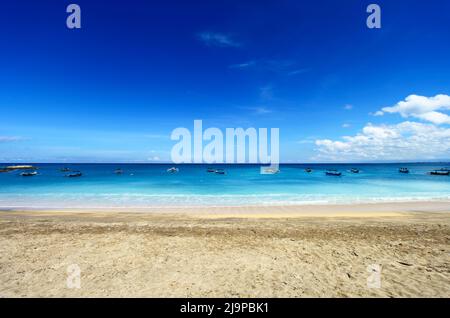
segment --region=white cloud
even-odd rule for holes
[[[411,117],[416,118],[436,124],[450,124],[450,116],[442,112],[443,111],[450,110],[450,96],[442,94],[440,94],[433,97],[428,97],[416,95],[410,95],[403,101],[398,102],[397,104],[391,107],[385,107],[375,113],[376,116],[380,116],[386,113],[399,113],[402,117],[407,118]]]
[[[290,76],[292,76],[305,73],[309,71],[309,69],[307,68],[303,68],[301,69],[297,69],[292,71],[287,74]]]
[[[24,140],[22,137],[14,136],[0,136],[0,143],[7,142],[12,142]]]
[[[349,104],[346,104],[344,107],[345,110],[352,110],[353,109],[353,105]]]
[[[268,108],[264,107],[256,107],[251,109],[255,112],[256,115],[261,115],[268,114],[272,113],[272,110]]]
[[[319,137],[315,136],[309,136],[305,138],[298,141],[296,142],[299,144],[314,144],[316,140]]]
[[[198,38],[204,43],[209,46],[228,47],[239,47],[242,45],[241,44],[237,42],[229,35],[221,33],[211,32],[202,32],[198,34],[197,33]]]
[[[240,69],[242,69],[250,67],[255,65],[256,63],[256,61],[250,61],[246,62],[237,64],[233,64],[229,66],[229,68]]]
[[[419,159],[426,160],[450,158],[450,128],[444,128],[429,124],[406,121],[395,125],[377,125],[367,124],[360,133],[354,136],[345,136],[340,140],[330,140],[328,139],[316,140],[315,144],[319,153],[314,159],[319,160],[341,161],[358,160],[366,161],[377,160],[414,160]]]
[[[262,87],[258,90],[260,90],[260,99],[264,101],[270,101],[273,99],[274,93],[273,95],[273,90],[272,86],[268,85],[263,87]]]
[[[242,63],[232,64],[228,67],[232,69],[245,70],[249,70],[269,72],[276,73],[282,75],[293,76],[303,74],[309,72],[310,68],[301,67],[294,60],[280,59],[268,59],[264,58],[262,59],[250,60]]]
[[[265,115],[270,114],[274,112],[274,110],[268,107],[264,106],[255,106],[249,107],[245,106],[247,107],[237,107],[240,109],[248,111],[253,115]]]

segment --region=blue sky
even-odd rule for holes
[[[450,160],[450,124],[448,120],[450,85],[450,2],[446,0],[416,1],[409,0],[383,1],[348,0],[344,1],[146,1],[142,0],[120,1],[18,1],[3,2],[0,17],[0,162],[157,162],[170,160],[170,151],[175,142],[169,139],[171,131],[178,127],[192,128],[194,119],[202,119],[204,127],[280,127],[281,162],[417,160]],[[66,27],[66,6],[72,2],[80,4],[82,29],[72,31]],[[382,10],[382,29],[366,28],[366,6],[371,3],[378,3]]]

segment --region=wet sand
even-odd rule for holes
[[[161,209],[127,212],[73,210],[57,211],[0,211],[0,297],[272,297],[450,297],[450,204],[444,203],[422,203],[331,206]],[[68,267],[74,264],[80,268],[80,288],[68,288],[67,281],[73,285],[73,272],[68,273]],[[380,275],[375,269],[379,265]]]

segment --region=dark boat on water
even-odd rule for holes
[[[361,171],[360,170],[356,168],[352,168],[350,171],[353,173],[357,174]]]
[[[402,173],[408,174],[409,173],[409,169],[407,168],[401,168],[400,167],[399,172]]]
[[[210,168],[208,168],[207,171],[209,173],[215,173],[216,171],[216,169]]]
[[[342,176],[342,173],[336,170],[327,170],[326,173],[327,176]]]
[[[224,175],[225,173],[226,172],[222,169],[219,169],[215,170],[216,175],[217,174]]]
[[[119,168],[115,170],[114,173],[117,174],[123,174],[123,170]]]
[[[310,173],[312,172],[312,169],[311,168],[307,168],[306,167],[305,172]]]
[[[449,176],[450,174],[450,170],[446,168],[441,168],[443,169],[439,169],[431,171],[430,170],[430,175],[443,176]]]
[[[179,171],[179,169],[175,167],[172,167],[166,170],[168,171],[166,172],[171,173],[178,173]]]
[[[20,175],[24,177],[28,177],[37,175],[38,173],[35,171],[31,172],[22,172]]]
[[[77,177],[81,177],[82,175],[83,174],[79,171],[74,171],[73,173],[66,175],[66,177],[73,178]]]

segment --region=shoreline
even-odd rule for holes
[[[318,217],[366,217],[399,216],[420,212],[431,213],[450,213],[450,201],[421,201],[411,202],[402,202],[345,204],[305,205],[269,206],[217,206],[179,207],[115,208],[108,207],[102,208],[6,208],[0,207],[0,213],[19,213],[52,214],[61,213],[98,214],[96,213],[115,214],[132,213],[141,214],[185,215],[196,217],[239,217],[246,218],[251,217],[255,218]]]

